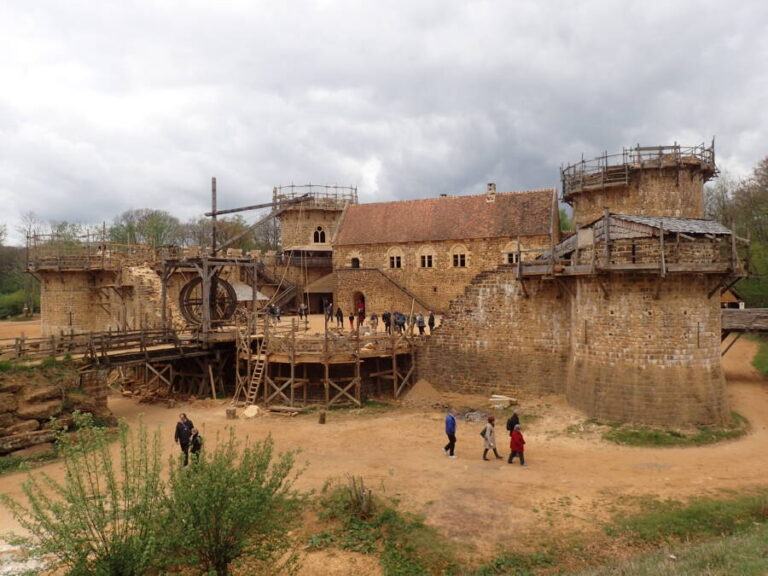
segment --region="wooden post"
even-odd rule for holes
[[[604,208],[604,231],[605,253],[605,260],[606,258],[605,266],[608,267],[610,266],[610,213],[608,208]]]
[[[167,262],[163,259],[161,281],[161,322],[164,333],[168,331],[167,316],[167,291],[168,269]]]
[[[209,362],[207,366],[208,367],[208,371],[209,375],[212,397],[215,400],[217,400],[215,380],[214,378],[212,366]]]
[[[663,223],[660,219],[659,225],[660,241],[660,273],[662,278],[666,276],[666,262],[665,253],[664,230]]]
[[[295,363],[295,348],[297,324],[295,318],[292,319],[291,336],[290,365],[289,383],[290,401],[290,405],[294,406],[294,395]]]
[[[216,237],[217,233],[217,195],[216,178],[213,176],[211,184],[212,220],[211,255],[215,256],[217,251],[217,241]]]

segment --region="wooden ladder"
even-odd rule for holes
[[[265,361],[262,356],[262,344],[260,343],[257,349],[251,375],[246,393],[245,404],[247,406],[255,404],[263,377],[265,366]]]

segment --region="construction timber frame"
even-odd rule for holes
[[[393,398],[397,399],[414,380],[416,348],[423,339],[404,332],[400,334],[391,333],[361,334],[359,330],[348,332],[325,329],[323,336],[302,334],[300,324],[294,318],[290,325],[281,326],[269,321],[258,323],[264,327],[263,334],[253,335],[240,329],[237,341],[238,370],[236,388],[233,404],[243,403],[249,405],[260,401],[266,406],[274,405],[293,406],[321,403],[327,407],[344,404],[362,406],[363,378],[367,377],[380,393],[385,388],[391,389]],[[362,368],[365,361],[376,366],[364,375]],[[322,394],[310,393],[313,387]]]

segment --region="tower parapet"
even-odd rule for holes
[[[606,153],[600,157],[571,164],[561,169],[562,190],[563,200],[571,205],[574,211],[574,223],[578,228],[599,219],[607,208],[612,213],[667,217],[702,218],[704,213],[703,204],[703,184],[717,174],[714,141],[708,146],[704,144],[686,147],[676,144],[663,146],[626,148],[620,153],[610,155]]]

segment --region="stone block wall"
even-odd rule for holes
[[[565,292],[552,281],[534,280],[526,282],[527,298],[516,280],[511,266],[481,274],[468,286],[462,296],[452,303],[450,310],[425,346],[419,350],[417,364],[419,377],[427,378],[438,388],[484,394],[501,393],[519,396],[544,393],[565,392],[570,338],[570,303]]]
[[[671,425],[723,423],[728,414],[724,379],[720,361],[720,310],[718,297],[708,298],[709,285],[693,275],[668,277],[660,282],[656,277],[625,275],[612,276],[602,280],[610,295],[606,299],[596,279],[584,278],[576,280],[572,322],[572,358],[566,395],[569,402],[599,420]]]
[[[318,246],[330,247],[333,236],[336,231],[338,223],[342,213],[342,207],[336,210],[312,208],[295,208],[287,210],[279,216],[280,222],[281,245],[284,250],[294,247],[314,245],[314,233],[319,225],[325,231],[325,243]]]
[[[440,312],[448,310],[450,302],[460,295],[476,275],[485,270],[491,270],[506,262],[507,254],[517,250],[517,239],[505,238],[422,243],[384,244],[335,246],[333,258],[334,270],[351,268],[353,258],[358,258],[361,268],[377,268],[424,303],[426,307]],[[520,238],[521,250],[533,250],[522,254],[524,261],[533,259],[550,246],[549,236],[532,236]],[[373,301],[399,298],[385,282],[377,282],[376,292],[371,294]],[[340,284],[334,297],[337,302],[351,306],[353,293],[360,290],[369,298],[364,289],[349,290]],[[453,267],[453,254],[465,254],[465,267]],[[429,255],[432,259],[432,267],[421,267],[421,255]],[[400,256],[401,268],[390,268],[390,256]]]
[[[118,329],[120,319],[110,311],[119,311],[116,301],[116,294],[106,286],[115,285],[117,273],[109,271],[82,271],[78,272],[43,272],[37,273],[41,279],[41,328],[43,336],[47,336],[72,332],[76,333],[114,329]]]
[[[606,208],[615,213],[651,216],[662,216],[692,218],[703,218],[703,178],[699,167],[689,165],[679,168],[652,168],[631,170],[629,185],[590,190],[573,195],[573,212],[574,226],[584,226],[600,218]]]
[[[428,313],[429,308],[418,301],[414,301],[414,295],[405,290],[395,281],[391,280],[378,269],[340,269],[335,271],[336,279],[336,289],[333,300],[334,309],[340,306],[345,316],[355,308],[357,294],[362,293],[365,299],[366,314],[375,312],[380,316],[385,311],[399,311],[407,315],[411,312],[412,301],[414,305],[414,312]]]

